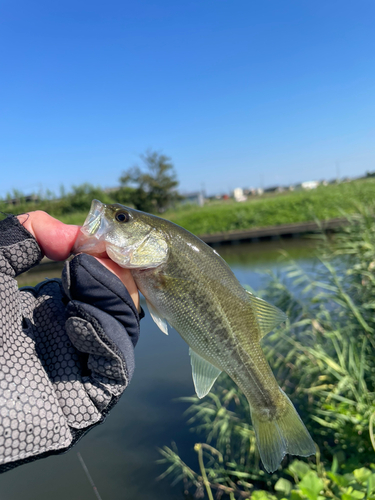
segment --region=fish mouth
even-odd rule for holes
[[[109,223],[104,215],[106,205],[97,200],[93,200],[89,212],[83,225],[81,228],[78,236],[72,250],[73,255],[82,252],[97,256],[107,256],[106,251],[105,236],[108,230]]]
[[[82,233],[89,237],[95,235],[98,239],[98,232],[101,232],[102,218],[105,209],[105,205],[96,199],[92,201],[90,209],[85,221],[81,229]]]

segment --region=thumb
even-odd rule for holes
[[[35,211],[16,216],[19,221],[36,239],[43,253],[50,259],[59,261],[68,258],[80,228],[79,226],[65,224],[42,211]]]

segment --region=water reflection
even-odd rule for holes
[[[231,266],[249,266],[253,267],[258,266],[276,266],[281,260],[282,252],[286,252],[293,259],[301,261],[305,259],[310,259],[315,253],[316,243],[316,239],[299,237],[300,238],[282,239],[271,240],[249,243],[244,243],[233,245],[228,244],[214,247],[226,261]]]
[[[306,270],[312,271],[316,264],[315,254],[316,244],[316,240],[304,238],[283,239],[265,241],[254,243],[243,243],[239,245],[224,245],[215,248],[230,266],[240,283],[249,285],[256,291],[264,286],[269,275],[265,274],[269,271],[276,274],[287,266],[288,259],[294,260]]]
[[[141,500],[169,500],[183,498],[181,484],[171,488],[167,480],[158,482],[155,478],[165,469],[154,462],[161,457],[156,449],[175,440],[185,462],[197,469],[196,456],[193,447],[196,441],[195,435],[189,432],[183,412],[187,405],[174,401],[179,397],[192,395],[194,391],[187,345],[174,330],[170,329],[170,336],[163,335],[147,314],[142,323],[140,340],[136,350],[136,370],[131,384],[104,424],[91,431],[78,445],[65,455],[51,457],[21,467],[0,476],[1,498],[5,500],[36,500],[95,499],[94,493],[77,457],[77,450],[82,455],[102,499],[121,500],[125,498]],[[313,265],[313,245],[303,240],[293,240],[223,246],[216,249],[227,260],[241,283],[246,283],[256,289],[261,285],[262,279],[258,272],[267,269],[278,270],[284,265],[280,261],[280,249],[288,250],[293,258],[306,267]],[[30,273],[26,279],[34,283],[46,277],[58,276],[61,271],[43,268],[40,275]]]

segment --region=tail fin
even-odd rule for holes
[[[283,400],[282,406],[283,408],[279,415],[275,415],[272,420],[266,420],[254,410],[251,411],[252,421],[257,440],[260,456],[266,470],[270,473],[276,470],[284,457],[288,453],[294,455],[305,456],[309,456],[316,453],[316,447],[310,435],[291,402],[284,392],[280,389]]]

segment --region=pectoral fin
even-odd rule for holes
[[[161,331],[167,335],[168,335],[168,326],[167,321],[163,318],[161,318],[161,317],[154,307],[146,300],[146,303],[151,316],[154,321],[160,329]]]
[[[196,393],[199,398],[202,398],[209,392],[217,378],[220,375],[221,371],[210,363],[197,354],[196,352],[189,348],[189,352],[191,361],[193,379]]]
[[[288,319],[285,313],[276,307],[271,304],[247,291],[257,319],[260,330],[261,338],[262,338],[275,328],[277,326]]]

